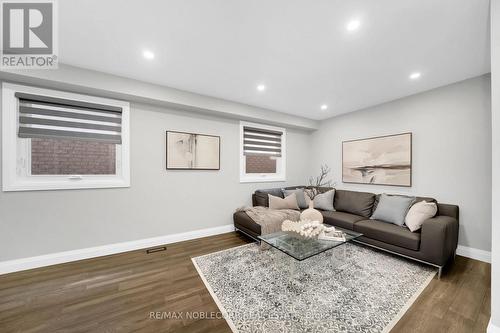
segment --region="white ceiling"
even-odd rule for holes
[[[73,0],[59,2],[59,55],[62,63],[78,66],[301,116],[313,119],[322,119],[409,95],[489,72],[489,0],[313,0],[155,0],[147,1],[115,0]],[[348,32],[345,27],[351,19],[360,19],[361,26],[356,32]],[[145,60],[142,54],[145,48],[155,53],[154,60]],[[420,79],[412,81],[407,76],[416,71],[423,73]],[[267,88],[263,93],[256,90],[257,84],[265,84]],[[319,110],[322,104],[329,104],[326,111]]]

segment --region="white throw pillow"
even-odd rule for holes
[[[292,194],[283,199],[279,197],[268,194],[269,202],[269,208],[272,209],[288,209],[299,210],[295,193],[292,193]]]
[[[285,198],[293,193],[295,193],[297,201],[298,206],[302,209],[303,208],[308,208],[308,202],[306,198],[307,196],[303,188],[299,188],[301,189],[288,190],[284,189],[282,191]]]
[[[334,205],[333,205],[335,193],[335,189],[322,193],[318,194],[314,197],[313,204],[315,209],[319,209],[327,211],[335,211]]]
[[[406,216],[405,221],[406,226],[408,227],[410,231],[414,232],[420,229],[424,221],[435,216],[437,212],[437,207],[436,203],[430,202],[422,201],[414,204],[409,210]]]

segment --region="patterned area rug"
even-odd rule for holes
[[[273,248],[262,252],[257,244],[249,244],[191,259],[197,270],[228,323],[234,332],[387,332],[393,327],[432,279],[436,272],[433,268],[355,244],[348,243],[300,262]]]

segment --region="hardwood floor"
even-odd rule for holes
[[[224,319],[208,319],[186,318],[186,313],[198,311],[207,314],[219,311],[189,258],[248,243],[248,239],[236,232],[168,245],[166,251],[149,254],[142,250],[37,269],[0,276],[0,332],[198,332],[231,332]],[[485,263],[457,256],[456,261],[443,276],[441,280],[434,279],[394,328],[392,332],[485,332],[490,315],[490,265]],[[170,318],[150,319],[151,312],[163,312],[182,313],[182,318]]]

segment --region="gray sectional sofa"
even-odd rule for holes
[[[426,220],[419,231],[413,232],[404,227],[376,220],[369,219],[377,205],[379,196],[373,193],[342,190],[336,190],[334,200],[335,211],[321,211],[324,218],[324,223],[356,231],[364,234],[357,241],[364,244],[438,267],[440,277],[442,269],[450,258],[454,256],[457,247],[459,226],[459,206],[439,203],[435,199],[427,197],[417,197],[417,201],[425,200],[437,203],[438,211],[435,217]],[[261,233],[260,225],[256,223],[244,212],[235,212],[234,217],[234,224],[236,229],[256,239]],[[283,197],[282,188],[272,188],[274,189],[258,190],[252,195],[253,206],[268,206],[268,194]],[[286,189],[304,188],[304,186],[288,187]]]

